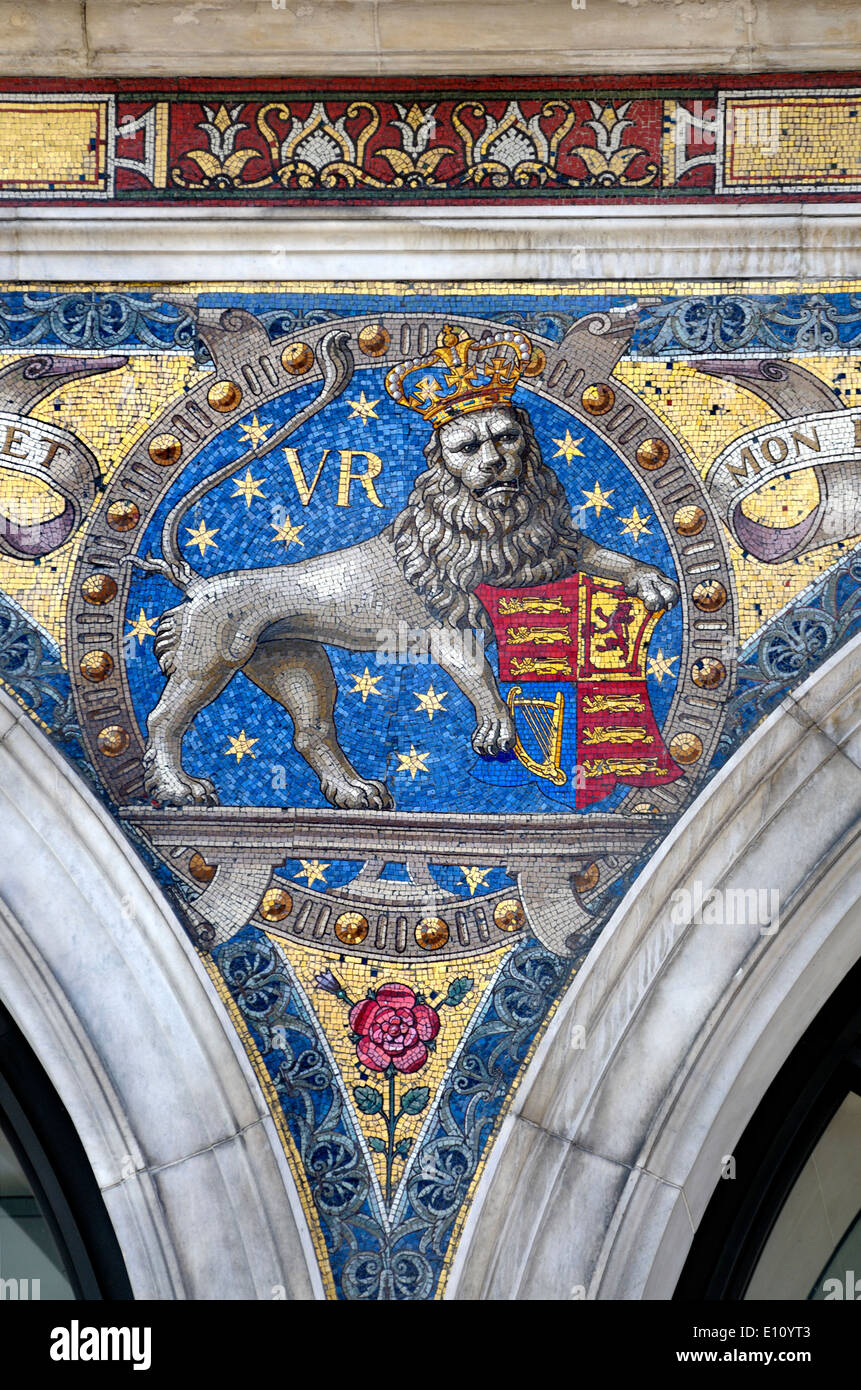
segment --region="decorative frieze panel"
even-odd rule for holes
[[[348,203],[399,205],[546,204],[848,199],[861,187],[858,128],[861,96],[856,74],[805,76],[633,78],[486,79],[460,83],[454,79],[406,80],[396,88],[379,79],[258,84],[244,79],[57,83],[0,82],[0,199],[16,202],[311,206]]]

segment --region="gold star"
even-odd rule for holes
[[[185,543],[186,547],[194,545],[198,546],[202,557],[209,546],[219,548],[213,538],[218,532],[220,528],[208,529],[202,520],[197,528],[185,528],[191,539]]]
[[[424,710],[428,715],[429,721],[432,721],[434,713],[440,711],[447,712],[443,703],[448,691],[436,693],[431,682],[429,689],[425,694],[414,692],[418,701],[416,710]]]
[[[366,665],[362,677],[350,672],[351,677],[356,683],[348,693],[361,693],[363,705],[367,700],[369,695],[381,696],[382,692],[376,689],[376,685],[382,678],[382,674],[372,678]]]
[[[369,419],[379,419],[374,407],[378,404],[381,398],[372,401],[368,401],[363,390],[358,401],[350,400],[347,403],[351,405],[353,409],[348,419],[357,418],[361,418],[364,427],[367,425]]]
[[[127,620],[131,628],[130,636],[137,637],[140,646],[143,644],[145,638],[149,636],[155,636],[155,628],[153,624],[153,620],[148,619],[143,608],[141,608],[138,619],[134,621],[130,619]]]
[[[257,738],[248,738],[243,727],[238,737],[228,736],[230,746],[222,751],[229,756],[236,755],[237,765],[245,754],[255,759],[256,755],[252,750],[255,743],[260,740]]]
[[[607,500],[615,489],[611,489],[606,492],[602,490],[600,483],[597,480],[592,491],[582,490],[583,494],[586,499],[585,508],[586,509],[593,505],[596,511],[596,518],[600,517],[601,509],[614,509],[612,504]]]
[[[621,534],[630,534],[636,544],[643,533],[651,534],[651,530],[646,524],[651,518],[650,514],[640,517],[636,506],[633,506],[631,516],[621,518],[623,525]]]
[[[403,771],[409,772],[413,781],[418,771],[425,772],[429,770],[425,764],[425,760],[429,757],[429,752],[419,753],[411,743],[409,754],[397,753],[399,764],[397,772]]]
[[[469,867],[461,865],[460,867],[464,876],[463,880],[470,890],[470,897],[474,896],[477,887],[482,886],[487,886],[486,881],[487,875],[491,872],[490,868]]]
[[[259,443],[265,440],[268,432],[272,427],[272,424],[260,424],[256,412],[250,425],[244,425],[240,426],[241,434],[241,438],[240,442],[250,443],[255,450]]]
[[[576,440],[572,439],[570,430],[566,429],[565,434],[563,439],[553,439],[553,442],[559,446],[553,458],[563,456],[569,465],[573,457],[578,456],[584,456],[582,451],[578,447],[583,441],[584,436]]]
[[[314,882],[318,880],[324,883],[326,882],[324,871],[330,867],[330,863],[321,863],[318,859],[310,860],[300,859],[302,867],[293,877],[297,879],[305,877],[307,881],[307,886],[312,886]]]
[[[678,656],[665,657],[660,648],[655,658],[648,658],[647,674],[654,677],[660,685],[664,676],[673,677],[674,673],[671,665],[678,660]]]
[[[272,539],[273,542],[284,542],[287,549],[291,543],[296,543],[301,547],[304,543],[298,539],[298,533],[304,528],[304,524],[300,525],[293,525],[290,520],[288,514],[284,522],[280,527],[277,523],[269,523],[276,532],[276,534]]]
[[[253,479],[250,470],[247,468],[244,480],[238,477],[233,479],[235,487],[232,497],[244,497],[249,508],[254,496],[264,498],[265,494],[261,490],[260,485],[267,480],[263,478],[257,480]]]

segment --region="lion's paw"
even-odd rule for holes
[[[516,733],[513,720],[506,709],[504,713],[483,716],[479,721],[472,737],[472,745],[475,752],[481,756],[494,757],[511,752],[516,741]]]
[[[209,779],[193,777],[181,770],[154,761],[147,769],[145,776],[145,789],[153,799],[166,806],[199,805],[218,805],[219,799],[215,787]]]
[[[649,566],[642,566],[636,572],[631,582],[625,586],[628,593],[641,599],[645,607],[651,611],[671,608],[679,600],[679,589],[676,583],[657,568]]]
[[[321,783],[321,789],[328,802],[340,809],[365,810],[385,810],[392,809],[394,805],[393,797],[383,782],[375,779],[356,779],[351,781],[337,782],[328,779]]]

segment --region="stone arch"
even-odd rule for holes
[[[136,1299],[253,1299],[322,1297],[322,1287],[302,1210],[277,1131],[250,1063],[217,992],[166,899],[108,813],[27,715],[0,690],[0,996],[43,1065],[80,1136],[119,1241]]]
[[[856,697],[861,636],[842,648],[752,734],[681,819],[628,894],[574,981],[533,1060],[476,1195],[446,1296],[467,1299],[670,1299],[699,1222],[720,1177],[721,1161],[734,1147],[773,1078],[799,1038],[861,953],[861,711]],[[692,921],[695,883],[724,893],[763,886],[779,893],[779,928]]]

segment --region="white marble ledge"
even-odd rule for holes
[[[0,279],[26,281],[154,281],[463,280],[576,280],[700,278],[737,279],[794,279],[849,278],[861,274],[861,203],[855,205],[763,207],[747,204],[686,210],[633,207],[617,212],[594,208],[513,215],[488,211],[417,209],[390,215],[302,214],[287,209],[173,210],[156,214],[143,210],[76,210],[67,214],[0,206]]]

